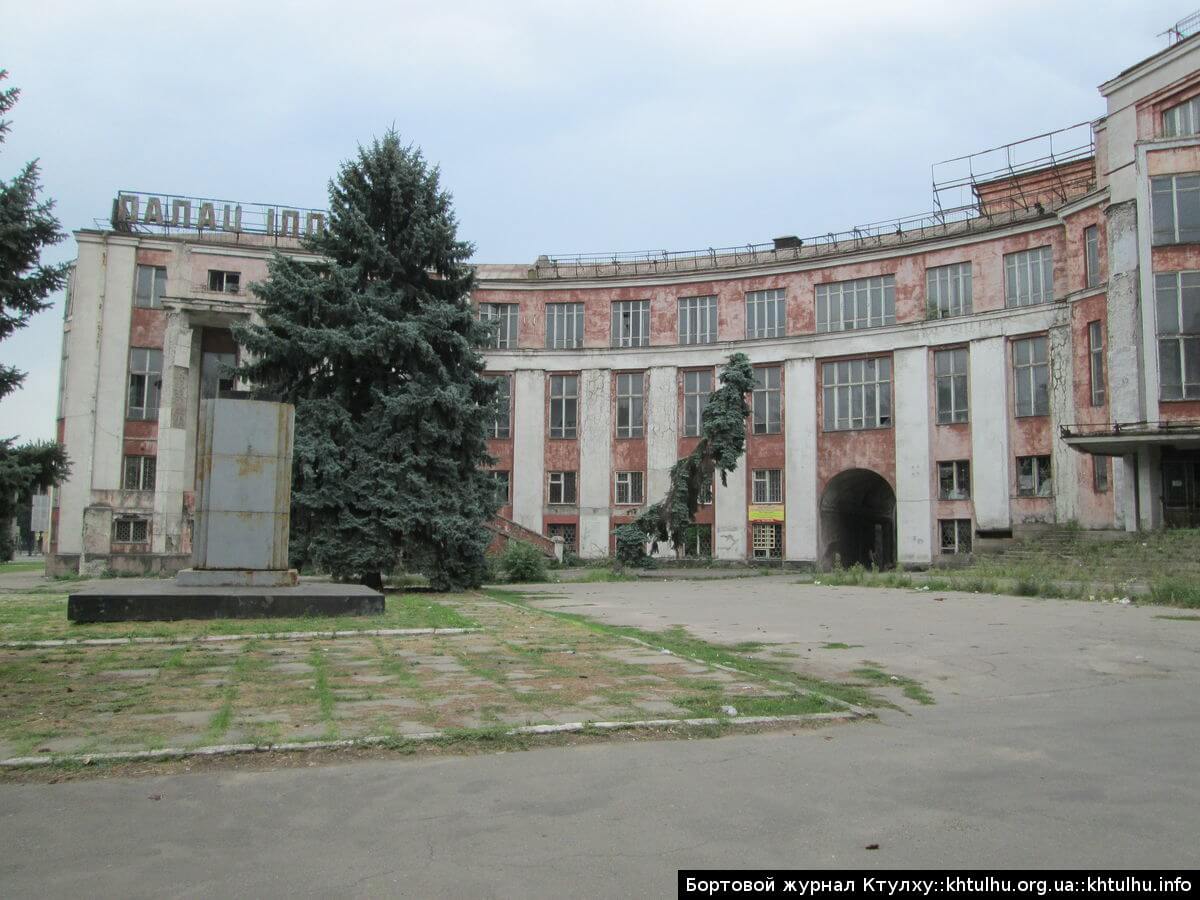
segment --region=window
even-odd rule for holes
[[[710,369],[700,371],[687,371],[683,372],[684,408],[683,436],[700,436],[702,415],[713,386],[713,374]]]
[[[572,439],[577,437],[578,375],[552,375],[550,379],[550,438]]]
[[[612,303],[612,346],[617,347],[640,347],[649,345],[649,300],[638,300],[636,301],[621,301]]]
[[[782,533],[782,525],[777,523],[754,523],[752,533],[752,545],[753,559],[781,559],[783,546]]]
[[[1165,400],[1200,399],[1200,271],[1155,274],[1155,293],[1160,381],[1160,399]]]
[[[785,301],[786,293],[783,289],[755,291],[746,293],[746,338],[766,338],[783,336],[786,330],[785,317]]]
[[[510,472],[507,470],[492,470],[490,473],[495,483],[497,498],[501,506],[506,505],[510,499]]]
[[[935,352],[935,387],[938,424],[962,423],[968,421],[968,349],[954,349]]]
[[[1100,267],[1098,226],[1088,226],[1084,231],[1086,287],[1091,288],[1097,287],[1100,283]]]
[[[491,427],[491,437],[499,439],[508,439],[511,435],[511,385],[510,376],[506,375],[491,376],[490,380],[498,386],[494,401],[496,414]]]
[[[572,505],[576,503],[576,472],[548,472],[549,488],[549,505]]]
[[[938,461],[939,499],[946,500],[964,500],[970,498],[970,462],[966,460]]]
[[[113,544],[143,544],[149,542],[149,521],[144,518],[136,518],[123,517],[114,519],[113,526]]]
[[[1163,111],[1162,116],[1162,137],[1174,137],[1190,135],[1200,133],[1200,95]]]
[[[1018,496],[1026,496],[1047,497],[1052,496],[1051,456],[1027,456],[1017,458],[1018,468]]]
[[[162,351],[157,349],[139,348],[131,348],[130,354],[127,419],[157,420],[161,388]]]
[[[824,425],[825,431],[887,427],[891,425],[891,359],[884,357],[827,363],[822,366]]]
[[[617,375],[617,417],[616,434],[617,438],[639,438],[644,436],[644,373],[621,373]]]
[[[894,275],[886,275],[816,286],[816,332],[826,332],[858,329],[895,324]]]
[[[577,533],[576,525],[571,523],[559,524],[556,523],[547,525],[547,536],[552,538],[557,537],[562,538],[564,547],[564,553],[574,555],[577,551],[576,537]]]
[[[1184,174],[1155,177],[1151,179],[1152,221],[1152,244],[1190,243],[1200,241],[1200,174]]]
[[[781,414],[781,368],[777,366],[759,367],[754,369],[754,387],[752,393],[753,434],[775,434],[780,432]]]
[[[1022,417],[1049,414],[1049,391],[1048,387],[1049,369],[1047,358],[1047,340],[1044,336],[1013,341],[1013,361],[1016,399],[1015,404],[1015,416]]]
[[[684,534],[684,557],[710,558],[712,554],[712,526],[708,524],[694,524],[687,527]]]
[[[971,314],[973,307],[972,263],[966,262],[931,268],[927,269],[927,313],[929,318],[941,318]]]
[[[211,291],[237,294],[240,289],[240,272],[215,270],[208,270],[208,289]]]
[[[1010,254],[1004,255],[1006,307],[1017,307],[1033,305],[1052,301],[1053,297],[1053,256],[1051,247],[1046,246]]]
[[[165,294],[167,273],[165,267],[158,267],[138,265],[135,271],[135,283],[134,306],[148,308],[162,308],[162,299]]]
[[[698,504],[703,506],[706,505],[712,505],[714,496],[713,481],[710,479],[701,483],[698,498]]]
[[[1098,320],[1088,323],[1088,344],[1090,372],[1091,406],[1103,406],[1106,402],[1106,391],[1103,324]]]
[[[776,469],[762,469],[752,471],[752,483],[753,487],[752,504],[777,504],[783,502],[782,487],[782,470]]]
[[[644,474],[640,472],[617,472],[615,483],[615,501],[617,505],[641,505],[644,501]]]
[[[156,463],[156,458],[152,456],[136,455],[125,456],[124,466],[123,489],[129,491],[153,491],[155,487]]]
[[[941,553],[946,554],[970,554],[972,547],[972,524],[970,519],[944,519],[939,521],[939,525],[941,541]]]
[[[479,320],[491,324],[493,330],[493,334],[490,345],[494,349],[511,349],[516,348],[518,339],[518,321],[519,305],[514,303],[479,303]]]
[[[1108,491],[1109,485],[1109,461],[1108,457],[1095,455],[1092,456],[1093,464],[1093,489],[1095,493],[1104,493]]]
[[[717,340],[718,326],[717,297],[713,296],[683,298],[679,299],[679,343],[686,345],[711,343]]]
[[[584,324],[584,303],[547,303],[546,308],[546,349],[575,349],[583,346]]]

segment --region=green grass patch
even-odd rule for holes
[[[908,677],[892,675],[874,666],[866,666],[852,671],[854,675],[872,683],[888,686],[901,687],[904,696],[923,705],[931,705],[935,702],[931,694],[917,681]]]
[[[45,566],[44,562],[38,561],[11,561],[0,563],[0,575],[29,572],[37,572],[44,571]]]
[[[821,645],[821,649],[832,650],[843,650],[863,647],[862,645],[858,645],[841,642],[827,642]]]
[[[1164,620],[1183,621],[1200,621],[1200,615],[1156,615],[1155,618]]]
[[[330,681],[329,665],[325,648],[321,647],[314,647],[308,656],[308,661],[314,672],[314,686],[321,719],[326,725],[325,739],[335,739],[337,735],[337,728],[333,713],[335,700]]]
[[[1163,576],[1155,579],[1151,582],[1151,590],[1148,597],[1138,598],[1152,603],[1185,608],[1200,608],[1200,579],[1171,576]]]
[[[606,569],[595,568],[586,570],[580,577],[557,579],[562,583],[594,583],[629,582],[639,580],[638,575]]]

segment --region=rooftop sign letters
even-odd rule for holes
[[[259,204],[245,204],[228,201],[182,196],[153,194],[131,191],[120,191],[113,203],[111,223],[115,230],[157,233],[169,233],[181,231],[247,233],[296,238],[324,233],[327,215],[324,211]]]

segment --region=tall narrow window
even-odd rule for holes
[[[510,472],[507,470],[493,470],[490,472],[495,484],[496,494],[498,501],[502,506],[508,504],[511,496],[510,487]]]
[[[1086,286],[1092,288],[1099,286],[1101,281],[1100,274],[1099,235],[1098,226],[1093,225],[1085,229],[1084,234],[1085,252]]]
[[[681,344],[687,345],[712,343],[717,340],[718,326],[717,296],[700,296],[679,299],[679,340]]]
[[[1177,272],[1155,274],[1155,292],[1161,400],[1200,399],[1200,272]]]
[[[644,501],[644,473],[639,471],[632,472],[617,472],[615,480],[615,505],[641,505]]]
[[[699,371],[684,371],[683,376],[684,408],[684,419],[683,436],[700,436],[702,415],[713,386],[713,374],[711,370],[701,370]]]
[[[928,318],[943,318],[971,314],[973,307],[973,295],[972,264],[967,262],[929,268],[926,272],[927,278],[927,293],[926,298]]]
[[[495,405],[496,415],[491,427],[491,438],[506,439],[511,436],[511,384],[509,375],[491,376],[492,381],[497,384],[497,392],[495,398]]]
[[[847,281],[816,285],[816,331],[821,332],[831,332],[876,327],[895,323],[895,284],[893,274]]]
[[[822,367],[824,431],[851,430],[887,427],[891,426],[891,358],[882,357],[825,363]]]
[[[1179,174],[1151,178],[1152,244],[1191,243],[1200,242],[1200,174]]]
[[[1162,137],[1174,137],[1192,135],[1200,133],[1200,95],[1163,111],[1162,116]]]
[[[616,434],[617,438],[639,438],[644,436],[644,373],[621,373],[617,375],[617,415]]]
[[[138,265],[135,271],[135,282],[134,305],[138,307],[149,308],[161,308],[166,287],[167,271],[165,267]]]
[[[575,349],[583,346],[584,303],[547,303],[546,308],[546,347],[550,349]]]
[[[782,470],[776,469],[761,469],[752,471],[752,504],[777,504],[783,502],[782,483]]]
[[[1053,254],[1050,245],[1010,254],[1004,255],[1006,307],[1017,307],[1034,305],[1053,301]]]
[[[935,352],[935,386],[938,424],[962,423],[968,421],[968,352],[965,348]]]
[[[1015,415],[1019,417],[1049,415],[1049,367],[1047,359],[1047,341],[1044,336],[1026,339],[1016,340],[1012,343],[1015,389]]]
[[[754,388],[752,394],[753,434],[775,434],[780,432],[781,416],[781,368],[776,366],[754,368]]]
[[[751,291],[746,294],[746,338],[766,338],[783,336],[786,331],[785,304],[786,291],[782,289]]]
[[[578,375],[551,375],[550,380],[550,438],[577,438],[578,382]]]
[[[938,461],[939,493],[939,499],[946,500],[964,500],[970,498],[970,462],[966,460]]]
[[[1109,460],[1107,456],[1092,455],[1093,467],[1093,490],[1097,493],[1104,493],[1108,491],[1109,483]]]
[[[490,346],[494,349],[512,349],[517,347],[518,339],[519,305],[514,303],[479,303],[479,319],[492,325],[493,329],[493,335]]]
[[[649,345],[649,300],[637,300],[635,301],[621,301],[612,303],[612,347],[640,347]]]
[[[162,360],[162,351],[158,349],[138,348],[130,348],[127,419],[152,420],[157,419],[160,400]]]
[[[1090,370],[1091,406],[1103,406],[1106,402],[1106,393],[1104,333],[1102,322],[1098,320],[1088,323],[1088,343]]]
[[[1051,456],[1027,456],[1017,458],[1018,468],[1018,496],[1026,496],[1047,497],[1053,494],[1053,484],[1051,472]]]

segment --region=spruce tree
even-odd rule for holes
[[[31,161],[10,181],[0,179],[0,341],[7,339],[17,330],[26,326],[31,316],[50,307],[49,295],[64,286],[68,265],[43,265],[40,260],[43,249],[63,240],[65,236],[53,212],[53,200],[39,200],[41,186],[37,161]],[[70,469],[64,449],[58,443],[40,442],[17,446],[13,438],[0,438],[0,562],[12,558],[11,527],[18,505],[27,501],[35,488],[44,489],[63,480]],[[0,363],[0,399],[19,388],[26,375],[12,366]],[[19,96],[19,88],[0,89],[0,117],[13,108]],[[0,145],[4,142],[11,122],[0,118]],[[0,82],[7,78],[7,72],[0,69]]]
[[[492,332],[472,315],[468,297],[473,284],[472,245],[459,239],[450,195],[440,188],[438,168],[428,166],[420,151],[389,131],[342,166],[330,187],[329,222],[324,232],[305,241],[321,261],[303,261],[277,253],[270,263],[268,280],[251,288],[263,304],[260,321],[234,331],[250,358],[238,373],[253,383],[259,395],[295,404],[292,561],[303,559],[340,579],[355,578],[377,588],[402,559],[406,570],[426,574],[435,590],[477,587],[486,573],[487,522],[497,510],[494,482],[480,466],[489,462],[485,432],[494,415],[495,386],[481,375],[484,363],[480,351]]]

